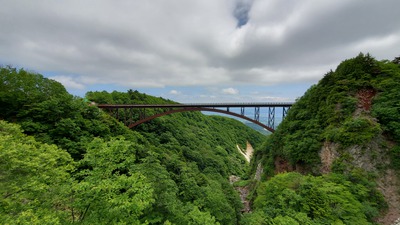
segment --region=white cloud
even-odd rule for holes
[[[169,94],[174,95],[179,95],[182,93],[179,91],[175,90],[171,90],[169,93]]]
[[[379,59],[391,59],[398,55],[400,23],[397,10],[400,6],[399,0],[375,1],[355,0],[351,1],[343,0],[291,0],[287,1],[273,0],[218,0],[190,1],[184,0],[122,1],[100,0],[66,0],[54,1],[46,0],[33,3],[28,0],[2,1],[0,12],[0,25],[2,32],[0,39],[0,64],[18,65],[38,72],[51,71],[68,87],[79,89],[89,85],[110,84],[131,88],[146,87],[183,86],[207,86],[264,85],[283,84],[304,81],[316,81],[343,60],[355,56],[360,52],[368,52]],[[238,2],[243,2],[241,15],[248,16],[246,24],[237,29],[238,22],[233,11],[238,9]],[[75,74],[79,80],[64,76],[64,74]],[[233,88],[226,93],[236,94]]]
[[[222,93],[224,94],[235,95],[239,94],[239,90],[238,90],[234,88],[225,88],[227,89],[222,89]]]
[[[85,88],[85,85],[75,80],[71,77],[69,76],[60,75],[56,76],[53,76],[49,78],[59,82],[64,85],[67,89],[76,89],[81,90]]]

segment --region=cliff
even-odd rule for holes
[[[270,136],[263,151],[255,152],[254,168],[257,163],[261,161],[264,165],[264,180],[269,180],[279,173],[290,172],[297,172],[307,176],[328,177],[339,175],[346,181],[351,193],[364,205],[376,201],[369,206],[376,209],[375,213],[365,213],[367,224],[376,222],[384,224],[392,224],[400,215],[399,179],[400,159],[400,84],[400,67],[397,61],[377,61],[369,55],[360,53],[357,57],[343,61],[335,71],[328,72],[318,84],[311,87],[295,104],[290,110],[286,118],[279,126],[275,133]],[[364,197],[357,196],[357,192],[351,192],[353,187],[361,188],[360,184],[364,185],[365,191],[370,193]],[[298,212],[304,212],[314,222],[312,212],[300,207]],[[258,188],[256,202],[265,194],[263,188]],[[380,203],[378,194],[382,196],[387,204]],[[299,194],[298,187],[287,187]],[[338,216],[338,220],[346,224],[346,220]],[[301,219],[293,219],[301,224]],[[259,207],[264,207],[260,202]],[[367,199],[369,194],[371,199]]]

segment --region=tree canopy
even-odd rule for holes
[[[0,67],[0,220],[6,224],[241,224],[374,224],[376,219],[388,206],[377,188],[376,177],[388,169],[400,170],[400,111],[399,98],[400,68],[397,61],[377,61],[369,55],[360,54],[356,57],[342,62],[335,71],[328,72],[318,84],[311,87],[293,106],[286,117],[273,134],[267,137],[235,120],[220,116],[206,116],[199,112],[188,112],[164,116],[145,123],[132,130],[86,100],[111,104],[174,103],[169,100],[148,95],[132,90],[125,92],[88,92],[84,99],[70,95],[61,84],[36,73],[10,67]],[[253,187],[249,196],[253,209],[252,213],[241,214],[242,206],[239,194],[229,182],[229,175],[240,176]],[[327,172],[322,172],[321,150],[328,147],[335,150]],[[250,165],[237,150],[237,145],[245,148],[247,141],[256,149]],[[253,180],[255,169],[263,166],[264,172],[260,182]],[[363,167],[367,157],[372,169]],[[283,172],[277,170],[280,162],[284,164]]]
[[[2,84],[0,103],[9,107],[0,113],[1,122],[0,130],[16,130],[4,136],[1,145],[1,162],[7,161],[1,171],[6,171],[8,176],[1,174],[2,198],[2,205],[6,206],[0,217],[9,223],[44,224],[67,224],[71,223],[92,224],[234,224],[240,221],[240,211],[242,207],[238,194],[229,183],[228,176],[233,174],[247,177],[247,162],[237,150],[236,144],[245,147],[248,140],[255,147],[260,145],[265,137],[238,121],[219,116],[206,116],[198,112],[177,114],[157,119],[132,130],[84,99],[70,95],[59,82],[44,78],[42,75],[9,67],[1,67]],[[126,92],[89,92],[85,98],[100,103],[165,103],[170,101],[140,93],[131,89]],[[23,79],[36,79],[41,81],[35,84],[24,83]],[[19,192],[18,187],[23,187],[26,179],[26,192]],[[16,78],[22,80],[16,86],[13,82]]]

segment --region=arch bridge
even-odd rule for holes
[[[274,132],[276,121],[276,108],[279,108],[281,113],[282,119],[287,115],[288,111],[293,104],[288,102],[272,102],[268,103],[213,103],[191,104],[111,104],[100,104],[96,106],[109,112],[113,116],[130,128],[132,128],[143,123],[159,117],[175,113],[194,111],[204,111],[220,113],[229,115],[249,121],[262,127],[271,132]],[[260,117],[262,111],[266,111],[267,120],[265,123],[261,122]],[[249,112],[249,108],[253,112],[250,117],[246,115],[246,108]]]

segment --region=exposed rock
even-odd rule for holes
[[[235,191],[236,189],[239,193],[241,201],[243,205],[243,207],[241,211],[242,213],[246,213],[251,212],[250,201],[246,199],[249,193],[249,188],[248,186],[244,186],[242,187],[235,187]],[[229,175],[229,180],[230,184],[232,184],[241,180],[241,178],[237,176],[233,175],[231,175],[230,177]]]
[[[247,213],[251,212],[250,201],[246,199],[249,193],[249,187],[247,186],[243,186],[245,187],[235,187],[235,189],[239,192],[240,196],[242,202],[244,207],[242,208],[241,212],[243,213]]]
[[[400,183],[398,178],[393,170],[388,169],[385,174],[377,179],[378,188],[384,196],[388,204],[389,208],[387,213],[382,217],[377,220],[377,222],[386,225],[400,225],[400,200],[399,191]]]
[[[230,177],[229,175],[229,180],[230,184],[232,184],[236,182],[241,180],[241,178],[237,176],[233,175],[231,175]]]
[[[330,142],[326,141],[319,154],[320,155],[321,163],[321,167],[320,171],[324,174],[332,172],[331,171],[331,167],[335,159],[338,158],[338,153],[337,151],[338,145],[335,143]]]
[[[275,169],[274,173],[277,174],[286,172],[290,172],[294,170],[292,165],[286,160],[280,157],[276,157],[274,163]]]
[[[250,162],[251,159],[253,154],[254,150],[252,146],[248,141],[247,143],[246,150],[242,149],[238,144],[237,147],[238,151],[244,156],[247,162]]]
[[[256,172],[254,178],[255,180],[259,181],[261,180],[261,176],[263,172],[263,168],[261,162],[259,162],[257,166]]]
[[[376,91],[373,89],[363,89],[359,91],[358,91],[356,95],[358,102],[357,107],[366,111],[369,111],[371,107],[373,98],[376,94]]]
[[[385,225],[391,225],[396,224],[396,219],[400,218],[400,196],[399,192],[400,182],[394,171],[390,169],[381,170],[388,167],[390,163],[387,152],[390,147],[383,147],[380,143],[384,142],[384,136],[379,136],[370,142],[363,145],[364,146],[356,145],[341,150],[338,144],[330,142],[325,142],[319,154],[322,164],[320,169],[321,173],[327,173],[331,172],[331,168],[334,161],[339,158],[344,154],[351,156],[346,158],[347,169],[350,170],[353,168],[361,168],[366,171],[378,174],[376,181],[378,185],[378,189],[383,195],[389,207],[388,211],[377,220],[378,223]]]
[[[400,218],[399,218],[391,225],[400,225]]]

